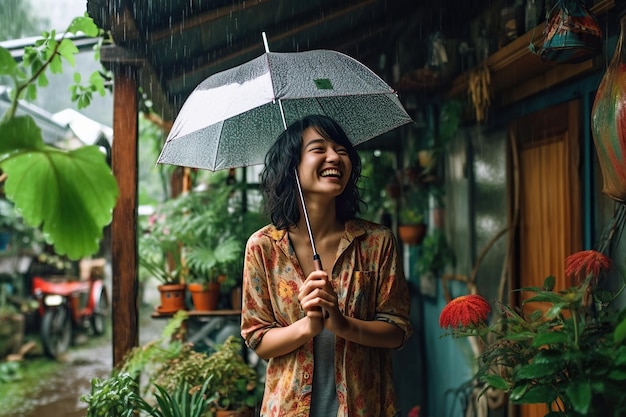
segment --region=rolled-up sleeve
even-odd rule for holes
[[[410,308],[410,294],[402,266],[400,263],[395,239],[390,231],[384,238],[381,253],[379,257],[379,262],[380,268],[378,273],[379,283],[376,314],[375,319],[391,323],[397,326],[403,331],[404,335],[401,345],[397,348],[403,347],[411,335],[413,330],[409,320]]]
[[[254,350],[258,345],[265,333],[272,328],[277,327],[274,317],[268,286],[268,274],[266,270],[266,266],[262,240],[268,238],[258,233],[249,238],[246,246],[243,273],[242,298],[242,311],[241,334],[247,346]]]

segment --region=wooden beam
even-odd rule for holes
[[[117,367],[131,349],[138,345],[138,322],[137,289],[138,264],[137,253],[137,184],[138,113],[138,68],[136,64],[120,63],[112,66],[114,77],[113,141],[112,146],[112,164],[113,172],[117,180],[120,194],[114,210],[111,228],[112,238],[112,313],[113,345],[113,365]]]
[[[174,91],[180,91],[184,90],[184,85],[192,78],[194,73],[200,74],[199,79],[194,81],[197,84],[209,75],[224,69],[238,65],[247,60],[252,56],[257,57],[261,43],[245,44],[242,41],[237,48],[233,48],[234,52],[210,62],[199,61],[195,63],[181,73],[168,79],[166,82],[168,89]],[[290,38],[308,30],[314,29],[321,25],[330,25],[336,20],[345,18],[351,14],[369,7],[375,6],[379,0],[362,0],[356,4],[352,4],[347,7],[332,12],[322,17],[315,17],[307,22],[303,22],[292,29],[280,31],[277,35],[268,35],[268,42],[271,50],[272,45]]]

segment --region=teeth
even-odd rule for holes
[[[341,177],[341,173],[339,170],[335,169],[329,169],[322,171],[321,176],[325,177],[330,176],[334,176]]]

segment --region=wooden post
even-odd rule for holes
[[[111,228],[112,236],[112,313],[113,365],[116,366],[121,363],[127,353],[138,344],[138,329],[137,282],[138,268],[137,245],[137,201],[138,96],[138,71],[137,62],[112,62],[111,69],[114,74],[114,94],[112,164],[113,172],[118,182],[120,195],[114,210]]]

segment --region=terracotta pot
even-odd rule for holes
[[[187,287],[191,294],[193,304],[195,309],[201,311],[211,311],[217,309],[220,293],[220,286],[219,282],[211,282],[207,284],[195,283],[188,284]]]
[[[242,288],[239,286],[237,286],[232,289],[231,294],[231,308],[234,310],[241,310],[242,306]]]
[[[186,306],[185,303],[185,284],[167,284],[165,285],[161,285],[157,287],[161,296],[161,305],[156,309],[161,313],[174,313],[180,310],[184,310]]]
[[[423,240],[425,236],[426,232],[426,224],[416,224],[414,225],[402,225],[398,226],[398,233],[400,240],[404,243],[408,245],[419,245]]]

